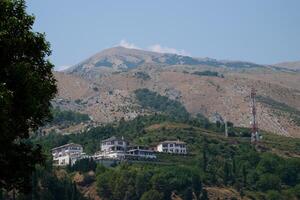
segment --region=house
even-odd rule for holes
[[[83,153],[83,149],[81,145],[72,143],[70,143],[65,145],[57,147],[52,149],[53,163],[54,165],[59,166],[73,165],[77,160],[87,157],[85,153]]]
[[[96,159],[103,158],[115,158],[120,159],[124,158],[127,150],[128,143],[129,142],[125,141],[124,137],[118,137],[115,136],[111,137],[102,141],[101,142],[101,152],[96,153],[95,156]]]
[[[107,159],[107,160],[111,159],[120,160],[128,160],[132,159],[133,160],[142,158],[143,159],[156,159],[155,151],[149,149],[145,147],[139,146],[129,146],[129,142],[128,142],[123,138],[125,137],[118,137],[114,136],[109,138],[102,141],[101,142],[101,151],[97,152],[92,157],[96,160],[103,160]]]
[[[127,153],[128,157],[135,158],[152,159],[156,159],[156,156],[154,151],[142,146],[131,146],[130,148],[129,146]]]
[[[172,141],[165,141],[161,142],[157,145],[156,150],[159,152],[171,153],[178,154],[187,154],[187,152],[186,143],[182,141],[176,140]]]

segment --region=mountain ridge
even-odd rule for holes
[[[198,58],[194,57],[175,54],[167,53],[160,53],[138,49],[131,49],[119,46],[114,48],[105,49],[99,52],[79,63],[66,70],[67,73],[72,73],[82,71],[88,71],[94,68],[108,68],[116,70],[126,70],[138,67],[145,64],[166,65],[202,65],[214,67],[222,67],[236,69],[263,68],[271,67],[268,65],[263,65],[245,61],[241,61],[219,60],[211,58]]]
[[[187,61],[185,57],[172,54],[162,54],[133,49],[122,48],[118,47],[106,50],[95,55],[84,61],[79,65],[75,65],[73,69],[63,72],[56,72],[58,83],[59,93],[53,104],[64,110],[71,110],[87,114],[97,123],[107,123],[123,119],[129,120],[141,115],[151,114],[150,110],[142,108],[138,103],[134,92],[139,89],[146,88],[159,94],[178,101],[193,115],[200,113],[211,119],[216,113],[239,126],[248,127],[250,119],[249,103],[249,93],[252,87],[256,88],[258,95],[264,97],[260,99],[271,99],[272,101],[266,101],[258,102],[259,124],[262,129],[282,135],[300,137],[300,127],[288,116],[293,115],[295,120],[300,119],[297,112],[291,114],[290,109],[300,110],[300,75],[296,72],[283,69],[278,69],[265,65],[257,67],[254,63],[249,68],[248,63],[236,61],[227,66],[223,66],[225,61],[220,62],[212,59],[195,60],[199,64],[181,63]],[[95,67],[95,63],[107,59],[107,63],[114,63],[113,68],[106,63],[106,66]],[[126,60],[136,65],[127,66]],[[171,62],[166,59],[171,58],[177,62]],[[213,65],[214,61],[218,64]]]

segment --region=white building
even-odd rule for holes
[[[127,151],[127,155],[132,157],[148,159],[156,159],[156,156],[154,151],[141,146],[133,146],[128,148],[130,149]]]
[[[104,158],[113,158],[120,159],[125,158],[125,155],[127,150],[128,142],[125,141],[123,137],[119,138],[114,136],[112,137],[102,141],[101,144],[101,152],[99,152],[94,155],[95,159]]]
[[[164,141],[159,143],[156,148],[158,152],[172,153],[179,154],[187,154],[187,152],[186,143],[182,141],[176,140],[174,141]]]
[[[72,143],[61,146],[57,147],[52,149],[53,163],[54,165],[59,166],[65,166],[70,164],[72,165],[78,160],[87,157],[83,151],[82,145]]]

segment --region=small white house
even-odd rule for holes
[[[176,140],[172,141],[164,141],[159,143],[156,148],[158,152],[172,153],[177,154],[187,154],[187,152],[186,143],[182,141]]]
[[[76,161],[85,157],[86,157],[85,153],[83,153],[83,149],[81,145],[72,143],[70,143],[65,145],[57,147],[52,149],[53,163],[54,165],[59,166],[65,166],[70,164],[73,165]]]

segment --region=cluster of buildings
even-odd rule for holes
[[[114,136],[101,141],[101,150],[97,152],[91,156],[86,155],[83,151],[83,147],[78,144],[71,143],[58,147],[52,149],[53,164],[59,166],[72,165],[78,160],[85,158],[92,158],[96,161],[100,161],[108,159],[115,160],[138,160],[142,159],[149,160],[154,160],[157,158],[156,155],[157,152],[165,153],[178,154],[187,154],[186,143],[182,141],[176,140],[172,140],[160,142],[157,146],[150,148],[142,146],[131,145],[122,137],[116,137]]]

